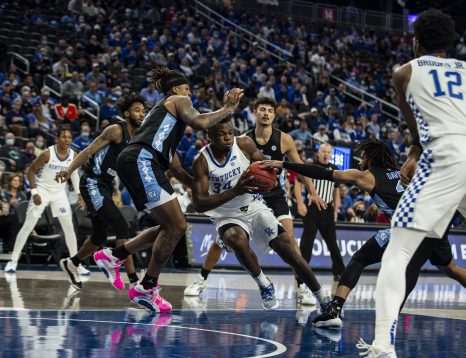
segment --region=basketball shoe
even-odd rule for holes
[[[365,350],[358,355],[369,358],[397,358],[396,352],[395,352],[394,348],[391,349],[386,351],[366,343],[361,337],[360,339],[356,345],[357,348],[361,350]]]
[[[121,277],[119,269],[121,265],[125,260],[121,260],[114,256],[110,248],[106,248],[99,251],[95,252],[93,256],[94,260],[99,268],[105,275],[107,279],[112,285],[115,289],[120,290],[124,290],[125,285]]]
[[[265,309],[269,310],[273,310],[279,307],[279,303],[277,299],[276,299],[274,287],[272,283],[265,287],[259,287],[262,299],[262,307]]]
[[[129,297],[132,302],[142,306],[154,312],[166,313],[172,311],[172,305],[164,298],[160,294],[160,287],[159,283],[155,288],[146,290],[140,283],[135,286],[130,288],[128,292]]]
[[[64,272],[68,275],[68,279],[72,286],[79,290],[82,288],[82,284],[78,267],[74,265],[70,258],[65,258],[67,259],[61,259],[59,262],[59,266],[63,272]]]
[[[312,293],[304,283],[298,286],[296,293],[298,303],[302,304],[303,305],[316,305],[317,302],[316,299]]]
[[[187,296],[199,296],[202,292],[207,286],[207,281],[203,276],[199,275],[197,279],[190,285],[184,290],[184,295]]]

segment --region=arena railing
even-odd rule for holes
[[[44,77],[44,80],[43,85],[58,98],[62,98],[62,82],[52,75],[49,74]]]
[[[97,131],[100,127],[100,108],[99,104],[84,94],[81,98],[81,105],[86,115],[88,115],[90,118],[94,120],[96,125],[95,128]],[[89,108],[93,108],[90,111]]]
[[[401,14],[397,14],[370,10],[364,10],[350,6],[341,7],[327,4],[302,0],[274,1],[266,1],[236,0],[234,3],[236,10],[250,13],[275,16],[280,19],[286,19],[291,18],[295,20],[316,23],[322,23],[339,26],[354,26],[358,28],[362,28],[366,27],[372,29],[385,30],[395,32],[402,32],[408,30],[407,16]],[[217,0],[204,0],[203,2],[214,7],[219,5]]]
[[[30,68],[30,64],[29,60],[19,54],[15,52],[7,52],[7,55],[10,56],[10,63],[15,65],[18,70],[24,74],[29,74]]]
[[[330,74],[330,84],[336,88],[340,84],[344,84],[346,88],[344,94],[348,96],[359,101],[360,103],[364,103],[370,107],[374,107],[377,102],[380,106],[381,112],[386,116],[397,122],[401,119],[401,113],[398,107],[393,104],[386,101],[374,95],[355,86],[340,78]]]
[[[288,58],[292,58],[292,54],[287,50],[280,47],[247,30],[247,29],[236,24],[201,2],[197,0],[195,0],[193,6],[196,12],[208,20],[215,23],[222,28],[229,27],[229,31],[238,36],[240,33],[244,35],[243,39],[251,45],[255,46],[260,49],[267,52],[267,53],[283,62],[288,62]],[[272,51],[273,48],[276,52]]]

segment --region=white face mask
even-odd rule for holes
[[[81,135],[83,138],[88,138],[90,134],[89,132],[82,132]]]
[[[44,142],[42,141],[36,141],[36,145],[38,148],[42,148],[44,144]]]
[[[15,140],[13,139],[7,139],[6,142],[6,144],[10,146],[14,145]]]

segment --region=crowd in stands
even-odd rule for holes
[[[17,229],[11,222],[15,206],[28,195],[28,184],[24,174],[33,160],[49,145],[53,144],[53,132],[58,125],[68,125],[74,134],[73,147],[77,152],[87,147],[102,129],[117,120],[116,102],[122,94],[137,91],[145,97],[149,108],[164,97],[148,79],[147,72],[159,64],[180,71],[191,81],[193,106],[201,112],[209,112],[222,106],[223,93],[233,87],[245,88],[244,101],[232,117],[237,132],[241,133],[254,126],[253,100],[260,96],[273,98],[278,103],[276,126],[293,137],[305,161],[312,161],[316,144],[323,142],[349,147],[370,136],[385,140],[401,162],[409,150],[412,138],[404,122],[384,116],[377,101],[359,104],[349,97],[345,84],[330,86],[330,75],[335,76],[388,102],[394,102],[394,92],[389,82],[393,68],[409,60],[411,53],[411,36],[407,34],[391,34],[353,29],[338,30],[332,27],[313,27],[258,14],[254,16],[226,8],[218,10],[228,19],[289,52],[288,63],[281,63],[254,43],[249,43],[197,15],[187,2],[162,0],[128,1],[73,0],[66,2],[55,0],[34,0],[17,16],[17,24],[27,31],[42,33],[41,39],[31,61],[30,74],[24,75],[11,63],[0,75],[0,199],[1,203],[0,228],[7,226],[12,233]],[[361,193],[344,185],[340,191],[341,203],[338,219],[357,222],[372,221],[386,222],[366,193]],[[188,127],[179,148],[179,155],[186,169],[190,169],[193,159],[207,142],[206,135]],[[185,211],[192,212],[191,192],[173,179],[173,184]],[[45,75],[52,75],[61,83],[61,97],[54,95],[60,88],[43,86]],[[457,56],[466,56],[464,36],[459,38],[455,51]],[[57,28],[69,31],[67,36],[57,38],[56,44],[48,39]],[[127,192],[122,188],[120,199],[123,204],[130,204]],[[61,16],[48,16],[47,9],[60,9]]]

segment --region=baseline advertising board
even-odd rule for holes
[[[203,262],[209,247],[216,238],[216,233],[214,225],[209,222],[208,219],[200,220],[198,218],[193,222],[191,222],[187,237],[188,256],[191,265],[196,266],[200,266]],[[363,225],[349,225],[343,224],[337,226],[337,242],[341,252],[345,264],[347,264],[354,253],[372,236],[382,227],[369,226]],[[319,233],[314,244],[312,256],[312,268],[331,269],[331,260],[329,250]],[[466,231],[454,231],[449,234],[449,240],[452,246],[453,255],[459,265],[465,267],[466,265]],[[287,268],[288,267],[275,252],[271,252],[258,256],[261,267]],[[218,263],[218,266],[231,267],[241,267],[233,253],[228,253],[224,251]],[[302,232],[302,227],[295,224],[295,236],[299,244]],[[435,270],[437,269],[428,262],[422,268],[428,270]],[[378,269],[378,265],[374,265],[370,268]]]

